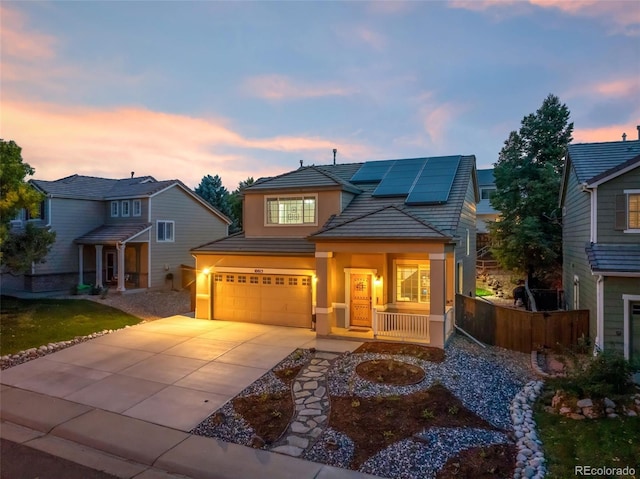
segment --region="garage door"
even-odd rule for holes
[[[312,283],[311,276],[280,275],[225,273],[215,273],[214,278],[214,319],[286,326],[303,327],[307,328],[311,327]]]

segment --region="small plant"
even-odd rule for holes
[[[294,360],[298,360],[302,358],[303,354],[302,350],[298,349],[291,354],[291,358]]]
[[[380,382],[384,382],[384,377],[382,375],[378,375],[376,378],[377,381]]]
[[[385,430],[383,433],[383,437],[388,441],[392,439],[395,436],[393,432],[389,430]]]
[[[393,417],[395,415],[395,411],[392,409],[386,409],[384,412],[385,416],[388,417]]]
[[[282,412],[277,410],[272,410],[271,412],[271,416],[275,418],[279,418],[282,417]]]
[[[291,376],[294,372],[291,368],[287,368],[289,369],[284,370],[283,374],[287,377]]]
[[[458,414],[459,410],[458,406],[453,405],[448,408],[448,414],[454,416]]]
[[[401,400],[401,396],[396,394],[391,394],[393,395],[388,396],[388,400],[393,401],[397,401]]]
[[[351,406],[354,408],[356,408],[360,406],[360,401],[357,399],[353,399],[351,403]]]
[[[269,396],[269,394],[265,392],[260,394],[259,399],[260,402],[266,402],[268,400]]]
[[[434,417],[434,413],[430,409],[426,408],[422,410],[421,415],[422,418],[427,420],[435,418]]]

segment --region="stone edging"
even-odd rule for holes
[[[115,330],[105,330],[85,336],[78,336],[73,339],[64,341],[50,343],[36,348],[32,348],[10,355],[3,355],[0,359],[0,371],[53,353],[77,344],[123,329],[132,327],[128,325],[123,328]]]
[[[530,381],[516,395],[512,401],[510,408],[511,418],[513,423],[517,450],[516,467],[514,473],[514,479],[538,479],[544,477],[546,471],[544,455],[542,449],[542,443],[537,436],[533,414],[532,405],[542,390],[543,381]]]

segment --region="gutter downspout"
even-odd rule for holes
[[[597,351],[602,351],[604,348],[604,275],[598,275],[596,282],[596,337],[594,342]]]

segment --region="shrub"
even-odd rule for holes
[[[631,390],[633,383],[631,378],[635,368],[619,352],[612,350],[604,350],[582,367],[574,369],[569,376],[567,381],[564,385],[565,389],[573,392],[583,397],[600,398],[615,395],[625,394]]]

